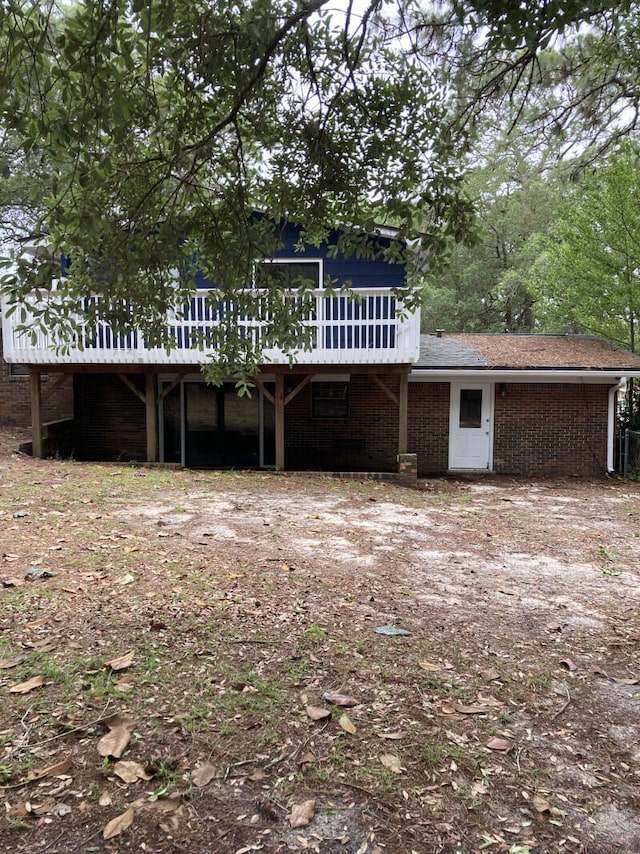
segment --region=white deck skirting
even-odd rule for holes
[[[9,316],[2,312],[4,358],[10,363],[47,365],[61,364],[120,364],[187,365],[202,364],[216,357],[215,339],[220,333],[219,312],[224,309],[213,309],[207,298],[208,291],[198,291],[181,313],[167,319],[173,343],[169,351],[162,347],[147,347],[142,334],[137,329],[125,335],[117,335],[104,323],[82,323],[81,314],[76,315],[82,331],[63,349],[50,333],[37,330],[35,341],[18,327],[29,327],[35,300],[26,303]],[[311,330],[312,349],[295,351],[293,361],[298,364],[393,364],[414,362],[419,356],[420,313],[404,314],[401,300],[388,288],[353,289],[350,294],[327,296],[324,290],[313,291],[312,308],[304,322]],[[257,344],[269,330],[269,321],[245,316],[237,320],[247,337]],[[277,349],[264,349],[264,362],[272,364],[290,364],[289,354]],[[85,304],[96,301],[98,297],[88,297]]]

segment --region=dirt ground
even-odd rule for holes
[[[415,491],[371,481],[339,481],[320,476],[202,472],[36,460],[12,453],[16,437],[5,433],[0,442],[0,712],[0,850],[22,852],[298,852],[359,854],[419,852],[640,852],[640,663],[639,659],[640,485],[622,479],[538,481],[497,478],[426,481]]]

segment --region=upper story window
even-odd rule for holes
[[[256,264],[255,271],[255,281],[257,287],[278,287],[284,289],[316,289],[321,287],[322,279],[322,260],[275,259],[263,261]]]

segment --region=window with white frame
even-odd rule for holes
[[[314,289],[321,287],[322,281],[322,259],[305,260],[295,259],[274,259],[258,262],[255,267],[255,283],[258,288],[263,287],[270,288],[277,287],[285,290]]]

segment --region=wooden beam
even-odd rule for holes
[[[277,374],[275,380],[275,467],[278,472],[284,470],[285,456],[285,438],[284,434],[285,420],[285,409],[284,378],[284,374]]]
[[[408,396],[409,376],[409,372],[405,372],[400,375],[399,402],[399,427],[398,450],[398,454],[406,454],[408,443]]]
[[[284,406],[288,405],[290,401],[294,399],[297,394],[311,382],[312,376],[307,374],[297,385],[286,397],[284,401]]]
[[[138,397],[141,402],[146,404],[146,398],[145,393],[141,392],[126,375],[119,373],[117,375],[120,380]]]
[[[145,380],[146,428],[147,456],[147,462],[157,462],[158,458],[157,423],[157,376],[153,373],[146,373]]]
[[[170,384],[163,388],[161,392],[158,394],[157,401],[160,402],[164,400],[167,396],[180,382],[188,374],[184,373],[179,373],[175,378]]]
[[[270,403],[275,405],[275,397],[266,388],[264,384],[261,380],[254,376],[253,381],[265,397]]]
[[[390,390],[379,376],[373,374],[372,378],[374,381],[394,404],[399,407],[399,398],[394,392]]]
[[[54,383],[47,388],[46,392],[41,395],[42,403],[46,403],[64,382],[72,375],[64,373],[58,376]]]
[[[30,388],[31,410],[32,434],[32,455],[37,458],[43,458],[42,417],[41,372],[35,368],[30,371]]]

